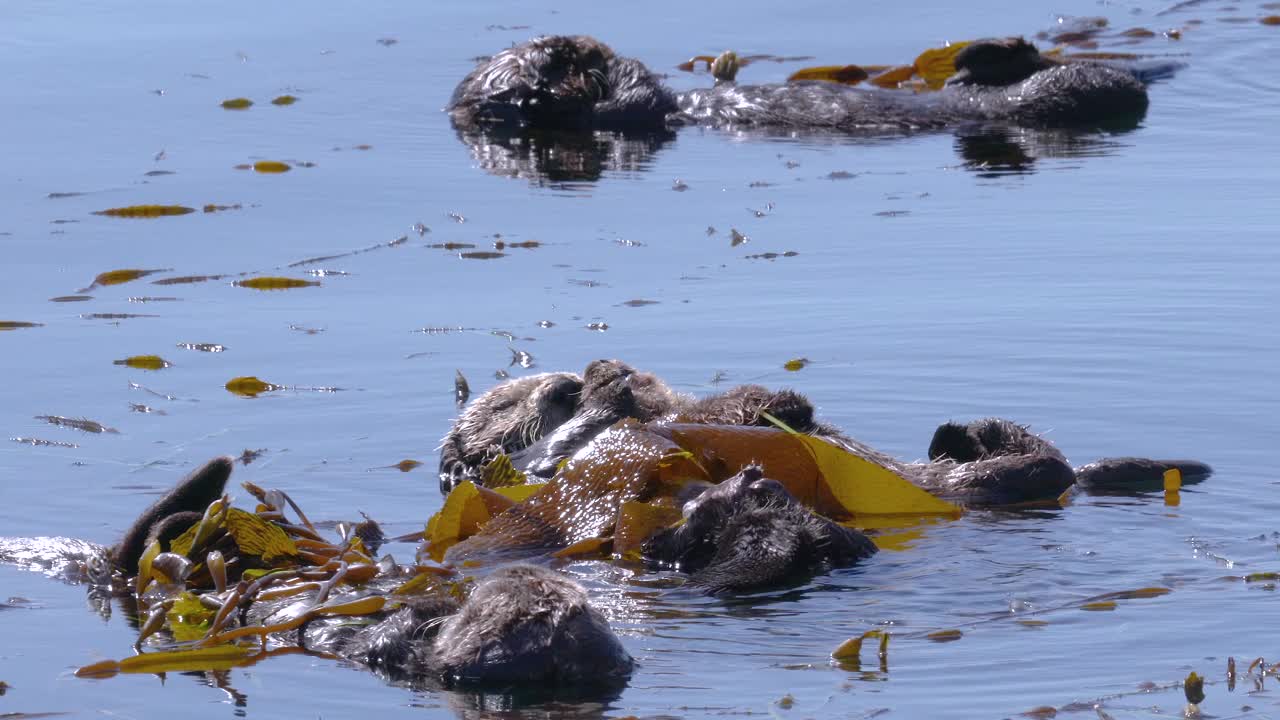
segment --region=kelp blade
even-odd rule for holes
[[[802,435],[794,437],[808,448],[813,455],[830,490],[845,508],[855,515],[938,515],[959,516],[962,512],[957,506],[935,497],[886,468],[844,450],[816,437]]]
[[[114,217],[129,218],[150,218],[183,215],[195,212],[194,208],[176,205],[135,205],[98,211],[92,214]]]
[[[307,287],[318,286],[321,282],[294,278],[270,277],[257,277],[233,282],[237,286],[260,290],[280,290]]]
[[[954,62],[955,55],[971,42],[965,41],[952,43],[945,48],[933,48],[926,50],[917,57],[914,63],[915,71],[925,82],[930,89],[939,89],[945,84],[946,80],[956,73]]]
[[[787,82],[806,81],[824,81],[851,85],[855,85],[867,79],[870,73],[858,65],[833,65],[804,68],[795,72],[787,78]]]

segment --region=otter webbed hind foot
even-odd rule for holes
[[[110,557],[114,565],[130,576],[137,573],[139,558],[150,541],[158,537],[166,540],[175,537],[199,520],[209,505],[222,496],[231,473],[234,461],[229,457],[220,457],[212,460],[188,475],[173,488],[138,516],[119,543],[110,549]]]
[[[1183,485],[1199,483],[1212,475],[1212,468],[1203,462],[1188,460],[1165,460],[1129,457],[1104,458],[1076,469],[1076,482],[1090,493],[1132,493],[1161,491],[1164,487],[1164,473],[1172,468],[1181,471]]]

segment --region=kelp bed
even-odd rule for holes
[[[368,624],[414,595],[445,593],[461,601],[471,580],[456,568],[440,564],[447,549],[471,537],[482,550],[535,549],[560,557],[585,556],[638,562],[641,543],[659,529],[680,522],[679,492],[688,482],[720,482],[751,461],[764,461],[799,500],[824,514],[862,526],[900,526],[903,517],[936,516],[957,517],[960,509],[927,494],[886,469],[818,439],[774,429],[684,425],[649,427],[626,421],[603,434],[587,450],[563,464],[549,483],[527,484],[505,456],[489,464],[482,484],[464,483],[453,490],[438,513],[429,520],[413,564],[401,567],[390,555],[374,559],[384,536],[373,521],[337,524],[337,542],[327,540],[286,492],[242,484],[257,502],[252,512],[234,507],[226,495],[208,506],[201,519],[163,548],[154,540],[142,555],[129,590],[137,597],[140,631],[133,657],[96,663],[77,670],[82,678],[181,670],[211,670],[251,664],[274,654],[305,652],[328,656],[325,650],[307,649],[299,631],[295,642],[287,635],[317,621]],[[529,536],[518,520],[541,515],[557,517],[552,535]],[[485,562],[467,559],[462,568],[481,567]],[[142,653],[144,642],[161,648]],[[161,630],[171,640],[156,642]],[[521,513],[505,513],[520,504]]]

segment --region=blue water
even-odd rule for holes
[[[1266,633],[1280,618],[1270,586],[1223,579],[1278,569],[1274,450],[1280,305],[1278,83],[1269,71],[1280,30],[1255,21],[1278,10],[1255,3],[1197,3],[1167,14],[1158,2],[897,5],[841,8],[818,3],[652,4],[641,14],[606,4],[351,4],[43,3],[21,0],[0,6],[0,92],[8,104],[0,146],[0,320],[42,324],[0,333],[0,535],[68,535],[110,543],[153,494],[211,455],[267,450],[235,477],[286,490],[315,518],[348,520],[364,510],[395,534],[416,530],[438,506],[435,446],[452,419],[455,368],[480,392],[506,371],[579,370],[594,357],[619,357],[695,394],[714,391],[713,378],[798,388],[816,401],[825,420],[892,454],[918,458],[939,421],[1006,415],[1045,433],[1077,463],[1108,455],[1197,457],[1218,472],[1169,508],[1158,498],[1081,498],[1060,512],[1025,515],[979,513],[925,530],[908,546],[790,592],[730,601],[652,587],[651,579],[590,562],[571,565],[642,665],[626,690],[606,704],[517,708],[527,716],[1003,717],[1050,705],[1066,717],[1146,717],[1181,712],[1182,691],[1168,687],[1194,669],[1209,679],[1205,711],[1219,717],[1280,715],[1271,683],[1225,688],[1226,659],[1276,655]],[[541,32],[592,33],[690,88],[708,80],[673,69],[688,56],[725,49],[814,59],[747,66],[744,81],[779,81],[803,64],[904,62],[941,41],[1040,31],[1060,14],[1108,16],[1114,27],[1183,28],[1182,40],[1150,39],[1131,49],[1188,63],[1151,90],[1152,107],[1138,130],[1115,135],[1015,134],[1019,166],[975,164],[971,139],[947,133],[894,138],[768,137],[689,129],[634,161],[574,180],[489,173],[439,111],[474,59]],[[0,619],[0,712],[64,712],[74,716],[491,716],[498,699],[396,689],[357,667],[292,656],[217,675],[75,679],[74,667],[127,654],[136,634],[117,612],[104,622],[79,588],[0,566]],[[154,286],[157,277],[251,273],[319,279],[321,286],[266,293],[218,281]],[[827,658],[842,640],[877,627],[893,631],[886,670],[868,648],[858,671]],[[92,215],[107,208],[147,203],[242,205],[240,209],[142,221]],[[1122,601],[1112,613],[1076,609],[1090,596],[1149,586],[1172,588],[1164,597]],[[90,286],[97,274],[121,268],[172,269],[127,284],[90,288],[85,302],[50,302]],[[487,261],[428,245],[467,242],[490,251],[496,238],[540,243]],[[244,374],[291,388],[246,400],[222,388]],[[91,435],[38,421],[40,414],[93,419],[120,433]],[[263,159],[315,164],[278,176],[233,169]],[[149,373],[112,362],[157,353],[173,366]],[[384,245],[405,235],[405,243],[291,268],[289,263]],[[244,96],[257,104],[243,112],[221,110],[221,100]],[[960,628],[960,641],[934,644],[923,633]],[[532,353],[536,368],[509,367],[514,349]],[[409,457],[427,464],[410,474],[384,468]],[[180,349],[181,343],[221,343],[221,354]],[[7,438],[58,440],[76,447],[31,446]],[[812,362],[797,374],[781,368],[796,356]],[[288,108],[268,102],[284,92],[301,99]],[[156,315],[101,320],[90,313]],[[751,238],[733,248],[731,228]]]

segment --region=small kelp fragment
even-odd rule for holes
[[[1049,720],[1056,717],[1058,713],[1057,709],[1051,706],[1039,706],[1021,714],[1021,716],[1029,718],[1033,720]]]
[[[508,256],[504,253],[495,251],[468,251],[459,253],[457,257],[464,259],[473,259],[484,260],[502,258]]]
[[[1204,682],[1203,678],[1194,672],[1190,672],[1183,684],[1184,694],[1189,704],[1187,717],[1192,717],[1198,714],[1198,708],[1193,709],[1193,706],[1198,706],[1206,698],[1203,690]]]
[[[1280,580],[1280,573],[1274,572],[1257,572],[1244,576],[1244,580],[1249,583],[1256,582],[1268,582]]]
[[[295,96],[285,94],[272,99],[271,104],[279,106],[287,106],[296,103],[299,99]]]
[[[73,449],[79,447],[77,444],[61,441],[46,440],[37,438],[19,437],[13,437],[9,440],[22,444],[27,444],[36,447],[60,447]]]
[[[804,368],[811,362],[806,358],[795,358],[784,363],[783,368],[788,371],[795,372]]]
[[[127,366],[132,368],[155,371],[171,367],[171,363],[156,355],[141,355],[113,361],[113,365],[118,365]]]
[[[254,104],[253,101],[247,98],[239,97],[225,100],[220,103],[221,107],[228,110],[242,110],[250,108]]]
[[[118,672],[129,673],[147,673],[225,670],[245,664],[247,660],[260,654],[258,648],[227,644],[190,650],[181,650],[147,653],[130,657],[118,662],[109,660],[80,668],[75,673],[77,677],[108,677]]]
[[[79,316],[84,319],[117,320],[140,318],[150,318],[159,317],[158,315],[150,314],[126,313],[84,313]]]
[[[123,269],[108,271],[97,275],[87,290],[100,286],[108,286],[122,284],[150,275],[170,270],[167,268],[162,269]]]
[[[62,427],[67,427],[87,432],[100,434],[104,433],[113,434],[119,434],[119,431],[113,428],[105,426],[95,421],[82,418],[78,419],[61,416],[42,415],[34,417],[35,419],[44,421],[50,424]]]
[[[39,327],[43,324],[21,321],[0,321],[0,331],[6,331],[18,329]]]
[[[183,215],[195,212],[193,208],[177,205],[137,205],[97,211],[92,214],[112,217],[131,218],[152,218]]]
[[[858,65],[845,65],[841,66],[820,66],[801,69],[788,77],[787,82],[819,80],[850,85],[855,85],[867,79],[869,75],[867,71]]]
[[[276,385],[261,380],[254,376],[243,376],[233,378],[226,383],[225,388],[229,391],[236,394],[248,397],[255,397],[261,393],[266,392],[283,389],[283,386]]]
[[[269,276],[267,277],[259,277],[236,281],[232,284],[237,286],[266,291],[275,290],[280,290],[305,287],[319,286],[321,282],[294,278]]]
[[[960,630],[954,629],[948,629],[927,633],[926,638],[931,641],[940,643],[951,642],[961,639],[964,635]]]
[[[1114,611],[1117,607],[1116,601],[1106,600],[1104,601],[1087,602],[1080,605],[1080,609],[1087,611]]]
[[[202,208],[203,213],[211,213],[232,210],[238,210],[244,207],[238,203],[231,205],[205,204]]]
[[[76,295],[59,296],[48,299],[51,302],[57,302],[61,303],[72,302],[84,302],[92,300],[94,298],[89,295],[78,294]]]
[[[863,641],[870,638],[876,638],[880,639],[878,653],[882,660],[887,657],[887,649],[889,638],[889,633],[879,630],[870,630],[855,638],[848,639],[831,652],[831,657],[836,660],[857,663],[860,657]]]
[[[422,464],[421,462],[411,459],[405,459],[398,463],[391,466],[404,473],[409,472]]]
[[[1259,23],[1268,26],[1280,26],[1280,15],[1269,15],[1259,19]]]
[[[1161,587],[1146,587],[1133,590],[1120,591],[1108,593],[1089,598],[1089,601],[1101,601],[1135,599],[1142,599],[1158,597],[1171,593],[1172,589]]]
[[[227,276],[221,275],[192,275],[190,276],[181,276],[172,278],[168,278],[152,281],[152,284],[159,285],[191,284],[222,279]]]
[[[493,489],[524,485],[527,481],[527,475],[513,467],[509,456],[504,453],[495,458],[482,468],[479,484],[484,487]]]
[[[1044,627],[1048,625],[1048,621],[1037,619],[1021,619],[1014,621],[1025,627],[1036,628]]]
[[[279,526],[268,522],[257,515],[230,506],[227,510],[225,521],[227,530],[243,553],[260,557],[268,563],[297,555],[298,551],[296,544]]]
[[[286,163],[278,161],[258,161],[253,164],[253,168],[256,172],[272,174],[273,173],[283,173],[292,170],[291,166]]]

